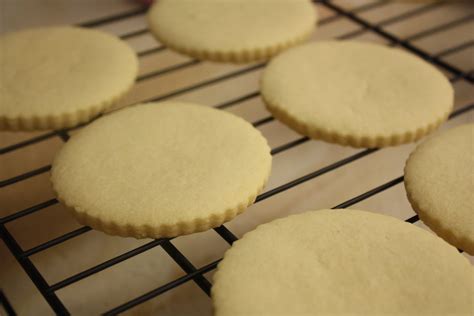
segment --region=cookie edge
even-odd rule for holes
[[[310,125],[302,122],[292,115],[276,102],[269,99],[263,92],[261,95],[267,109],[276,119],[295,131],[300,134],[316,140],[320,140],[331,143],[358,148],[376,148],[394,146],[417,141],[430,133],[436,129],[447,120],[453,109],[453,104],[449,107],[448,111],[432,122],[424,126],[419,127],[415,130],[408,130],[403,133],[395,133],[391,135],[365,135],[345,134],[341,133],[334,129],[331,130]]]
[[[14,117],[0,116],[0,131],[34,131],[71,128],[90,121],[97,116],[113,107],[116,103],[119,100],[127,94],[133,87],[135,83],[135,79],[132,80],[128,86],[119,93],[105,101],[95,105],[86,108],[71,112],[65,112],[58,114],[45,115],[19,116]],[[134,77],[136,78],[138,72],[138,68]]]
[[[423,223],[427,225],[434,233],[450,244],[462,250],[471,255],[474,255],[474,242],[465,237],[459,235],[444,224],[443,221],[435,219],[428,214],[430,213],[423,210],[428,209],[425,203],[416,198],[413,194],[413,183],[411,180],[410,171],[408,171],[410,162],[416,155],[418,150],[426,145],[431,140],[436,139],[436,135],[434,138],[431,138],[419,145],[411,152],[405,164],[404,171],[404,185],[407,198],[410,204]],[[466,125],[463,124],[459,126]]]
[[[163,238],[168,238],[192,234],[206,231],[212,228],[218,227],[236,217],[245,211],[250,206],[254,203],[257,197],[264,189],[268,180],[270,172],[267,172],[267,176],[257,189],[256,193],[253,194],[244,201],[239,203],[234,207],[229,208],[220,214],[212,214],[207,218],[197,218],[190,222],[181,222],[171,225],[167,224],[156,227],[148,225],[144,225],[136,227],[130,224],[124,224],[111,220],[107,221],[103,219],[89,215],[86,210],[80,208],[66,202],[59,193],[52,180],[52,175],[50,178],[54,192],[59,202],[65,206],[68,211],[72,213],[76,220],[81,224],[113,236],[132,237],[139,239],[148,238],[158,239]],[[54,172],[53,167],[51,173]]]
[[[165,46],[177,52],[202,61],[227,62],[229,63],[242,64],[261,61],[266,61],[270,59],[274,56],[287,49],[302,43],[308,40],[318,26],[318,13],[314,7],[313,22],[311,24],[311,28],[289,40],[279,42],[271,46],[259,47],[255,47],[251,49],[229,50],[227,51],[219,50],[196,49],[173,43],[165,39],[160,33],[153,21],[152,14],[154,7],[152,7],[148,12],[146,18],[152,36],[159,42]]]

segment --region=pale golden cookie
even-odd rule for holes
[[[453,107],[453,89],[447,78],[434,67],[417,57],[399,49],[368,43],[348,41],[324,41],[300,46],[286,51],[271,61],[265,70],[261,82],[261,92],[268,108],[276,118],[298,132],[309,137],[335,143],[357,147],[380,147],[401,144],[417,140],[431,131],[446,120]]]
[[[260,132],[244,120],[232,114],[203,106],[176,102],[163,102],[138,105],[110,114],[90,124],[69,140],[55,158],[52,168],[52,182],[59,199],[71,208],[79,221],[84,224],[113,235],[157,238],[174,236],[202,231],[221,225],[245,210],[262,190],[270,173],[271,165],[270,149]]]
[[[2,76],[0,82],[0,129],[18,130],[51,129],[71,127],[89,120],[109,107],[130,89],[134,82],[138,69],[137,57],[131,48],[124,42],[112,35],[99,31],[74,27],[46,27],[15,32],[0,37],[0,67]]]
[[[409,201],[423,222],[441,237],[453,245],[474,256],[474,124],[467,124],[449,130],[431,138],[417,147],[407,161],[405,169],[405,185]]]
[[[204,59],[216,61],[241,63],[268,59],[284,49],[306,40],[314,30],[317,18],[315,8],[310,0],[161,0],[155,3],[148,13],[148,21],[151,31],[160,42],[177,51],[199,59]]]
[[[354,210],[320,210],[291,216],[262,225],[239,240],[227,251],[215,274],[212,295],[216,316],[280,315],[473,315],[473,270],[468,260],[437,236],[415,226],[384,215]]]

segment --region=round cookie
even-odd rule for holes
[[[271,165],[270,149],[260,132],[244,120],[229,113],[198,105],[174,102],[165,102],[137,105],[108,115],[95,121],[80,131],[67,142],[57,155],[53,163],[51,179],[59,200],[71,208],[74,214],[81,223],[113,235],[156,238],[169,237],[201,231],[221,225],[245,210],[262,190],[270,173]]]
[[[268,109],[278,119],[301,134],[324,141],[357,147],[380,147],[401,144],[417,140],[434,129],[446,120],[453,107],[453,88],[445,76],[434,67],[415,56],[398,49],[370,43],[347,41],[324,41],[296,47],[281,54],[271,61],[264,71],[261,82],[261,92]]]
[[[453,245],[474,256],[474,158],[473,154],[474,138],[474,123],[456,127],[431,138],[417,147],[410,156],[406,163],[404,180],[408,198],[412,206],[422,221],[441,237]]]
[[[268,59],[284,49],[306,40],[314,30],[317,18],[315,8],[310,0],[218,0],[201,0],[197,3],[193,0],[160,0],[155,3],[148,13],[148,22],[151,31],[160,42],[177,51],[199,59],[216,61],[241,63]]]
[[[237,315],[464,315],[472,315],[472,294],[473,270],[468,260],[458,253],[456,249],[434,235],[415,226],[384,215],[354,210],[320,210],[291,216],[261,225],[255,230],[246,234],[227,251],[214,277],[212,296],[216,316]]]
[[[89,120],[109,107],[132,87],[138,70],[138,62],[135,53],[127,44],[116,37],[103,32],[83,28],[62,26],[60,27],[47,27],[14,32],[0,37],[0,67],[2,75],[0,82],[0,129],[19,130],[52,129],[71,127]]]

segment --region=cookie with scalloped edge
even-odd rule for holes
[[[236,216],[253,203],[257,195],[262,191],[270,173],[271,165],[270,149],[261,133],[246,121],[232,114],[205,106],[175,102],[143,104],[127,108],[100,118],[74,134],[59,152],[53,162],[51,180],[58,199],[69,207],[79,222],[112,235],[155,238],[169,237],[203,231],[220,225]]]
[[[283,50],[306,40],[315,29],[317,18],[316,9],[310,0],[201,0],[197,2],[192,0],[160,0],[155,3],[150,10],[147,17],[149,26],[152,33],[158,40],[167,46],[179,52],[198,59],[225,62],[243,63],[261,60],[266,60]]]
[[[76,27],[58,26],[30,29],[9,33],[0,37],[0,67],[1,71],[0,90],[0,130],[28,130],[55,129],[71,127],[88,121],[110,107],[132,87],[138,71],[138,61],[135,53],[126,43],[114,36],[100,31]]]
[[[385,215],[355,210],[320,210],[294,215],[267,223],[246,234],[227,251],[218,266],[211,293],[216,316],[275,315],[473,315],[473,269],[469,261],[454,248],[435,235],[416,226]]]
[[[296,47],[284,52],[272,60],[264,71],[261,81],[261,93],[268,109],[275,117],[296,131],[312,138],[355,147],[380,147],[396,145],[417,140],[430,132],[446,120],[453,107],[454,94],[452,86],[446,77],[432,65],[415,56],[397,48],[391,48],[377,44],[352,41],[323,41]]]
[[[422,221],[441,237],[453,245],[474,256],[474,138],[474,124],[466,124],[451,129],[432,137],[421,144],[413,151],[406,163],[404,180],[408,198],[413,208],[417,213]]]

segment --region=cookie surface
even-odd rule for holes
[[[347,41],[327,41],[308,44],[291,49],[281,54],[271,61],[264,71],[261,82],[261,91],[267,107],[275,117],[299,133],[313,138],[355,147],[380,147],[400,144],[417,140],[434,129],[447,118],[453,107],[453,88],[445,76],[434,67],[420,59],[401,50],[370,43]]]
[[[139,105],[110,114],[90,124],[69,140],[56,156],[52,168],[52,182],[59,199],[72,209],[79,222],[110,234],[124,236],[160,238],[192,233],[218,226],[236,216],[252,203],[265,184],[271,169],[270,149],[260,132],[244,120],[231,114],[203,106],[185,103],[166,102]]]
[[[320,210],[291,216],[262,225],[239,240],[227,251],[215,274],[212,295],[216,315],[422,315],[470,315],[472,311],[472,282],[473,272],[470,263],[454,248],[436,236],[415,226],[387,216],[356,210]]]
[[[138,70],[138,63],[136,55],[128,45],[114,36],[99,31],[74,27],[47,27],[14,32],[0,37],[0,68],[3,76],[0,82],[0,129],[21,130],[47,129],[71,127],[89,120],[106,109],[129,90],[133,84]]]
[[[409,201],[423,222],[441,237],[453,245],[474,256],[474,158],[473,154],[474,138],[474,124],[466,124],[449,130],[427,140],[416,148],[407,161],[405,169],[405,185]]]
[[[148,13],[148,21],[151,31],[160,42],[177,51],[199,59],[229,62],[248,62],[268,59],[282,50],[305,40],[313,32],[317,18],[315,8],[309,0],[203,0],[198,3],[193,0],[162,0],[155,3]]]

